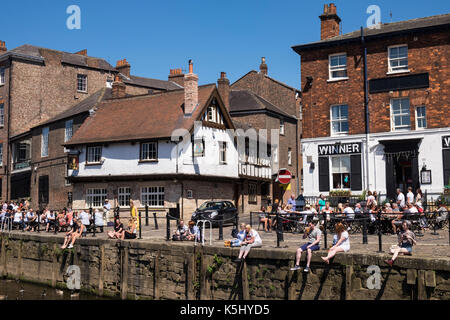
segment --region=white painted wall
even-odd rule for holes
[[[401,140],[422,138],[422,141],[419,148],[419,175],[424,163],[428,169],[432,171],[432,185],[421,185],[422,190],[435,198],[444,190],[443,171],[442,137],[449,135],[450,128],[442,128],[440,129],[433,129],[388,133],[370,134],[369,139],[369,190],[386,193],[386,171],[384,156],[384,146],[379,143],[380,140]],[[302,145],[302,149],[304,181],[304,196],[317,196],[320,194],[319,190],[318,145],[333,144],[339,141],[343,143],[362,142],[362,158],[363,190],[367,183],[367,177],[365,174],[365,160],[366,156],[365,135],[354,135],[350,136],[331,137],[312,139],[305,139],[301,141]],[[311,170],[310,165],[307,161],[307,156],[312,156],[312,159],[315,164],[315,169]],[[323,192],[326,196],[329,193]]]

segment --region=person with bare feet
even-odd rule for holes
[[[296,255],[296,265],[290,270],[295,271],[300,269],[300,261],[302,253],[305,251],[307,252],[307,262],[306,267],[303,271],[306,273],[309,272],[309,269],[312,256],[312,252],[315,251],[320,250],[320,243],[322,232],[320,228],[316,226],[315,222],[309,222],[309,226],[306,230],[303,237],[304,238],[308,237],[308,243],[305,244],[298,249]]]
[[[329,264],[329,260],[335,256],[337,252],[348,252],[350,249],[349,233],[346,231],[346,227],[341,223],[337,223],[336,226],[336,234],[334,237],[334,244],[330,249],[328,253],[327,257],[320,257],[328,264]]]
[[[394,262],[400,253],[404,255],[411,255],[412,253],[412,246],[416,244],[417,243],[415,239],[416,239],[415,234],[410,230],[411,226],[411,222],[409,221],[404,221],[402,225],[402,227],[403,231],[399,234],[399,244],[397,248],[395,248],[391,249],[391,253],[393,254],[392,258],[389,260],[385,260],[386,263],[391,266],[395,263]]]

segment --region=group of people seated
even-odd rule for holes
[[[121,222],[119,217],[114,218],[114,226],[112,231],[108,232],[108,238],[111,239],[116,239],[120,240],[129,239],[136,239],[137,237],[137,232],[138,228],[137,221],[136,217],[132,216],[131,216],[128,221],[128,225],[126,229],[124,227],[122,223]]]
[[[194,221],[189,221],[187,226],[186,224],[185,226],[184,220],[180,220],[175,231],[174,232],[172,236],[172,240],[175,241],[201,241],[201,233],[199,227],[197,226],[196,225]]]

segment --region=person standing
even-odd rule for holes
[[[414,204],[414,195],[412,191],[412,187],[408,187],[408,192],[406,197],[407,199],[407,205],[410,204]]]
[[[322,212],[322,209],[325,207],[326,203],[325,199],[324,198],[323,194],[321,194],[320,193],[318,202],[319,212]]]
[[[130,202],[130,209],[131,217],[136,219],[134,220],[137,221],[136,226],[136,227],[139,231],[140,225],[138,218],[138,211],[137,207],[134,206],[134,203],[131,199]]]
[[[103,221],[108,222],[110,221],[110,216],[111,204],[110,204],[108,199],[105,199],[103,206]]]
[[[298,249],[296,255],[296,265],[290,270],[295,271],[300,269],[300,261],[302,253],[305,251],[307,252],[307,262],[306,266],[303,271],[306,273],[309,272],[310,264],[312,256],[312,252],[320,250],[320,243],[322,232],[319,228],[316,227],[315,223],[311,222],[310,221],[309,226],[305,232],[303,238],[308,237],[308,242],[299,248]]]
[[[290,211],[296,211],[296,203],[295,196],[296,195],[292,194],[287,203],[290,207]]]
[[[397,190],[397,203],[400,209],[402,210],[406,207],[405,198],[404,194],[402,192],[398,187]]]

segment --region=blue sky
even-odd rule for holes
[[[75,52],[86,48],[90,56],[103,57],[113,65],[120,59],[126,58],[132,66],[132,74],[140,76],[166,79],[171,68],[187,68],[187,59],[193,59],[195,71],[199,76],[201,84],[215,82],[221,71],[227,72],[228,78],[233,82],[250,70],[257,70],[262,56],[266,57],[269,68],[269,75],[294,87],[300,87],[300,69],[299,56],[292,51],[291,46],[320,40],[320,21],[318,17],[322,12],[324,4],[332,1],[302,0],[221,0],[126,0],[70,0],[14,0],[1,3],[5,13],[0,20],[1,40],[6,41],[9,50],[25,43],[70,52]],[[450,0],[409,1],[403,0],[358,1],[336,0],[338,14],[342,19],[343,33],[351,32],[366,24],[368,16],[365,11],[369,5],[378,5],[381,10],[381,22],[391,22],[390,11],[393,22],[450,12]],[[69,30],[66,26],[66,21],[69,16],[66,12],[67,7],[74,4],[81,8],[81,30]]]

